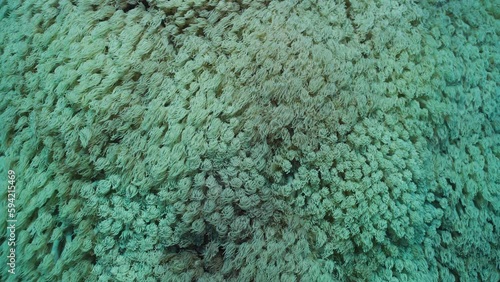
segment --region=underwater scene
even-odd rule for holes
[[[0,242],[0,281],[44,281],[289,282],[382,281],[449,282],[500,281],[500,0],[32,0],[0,0],[0,228],[4,230]]]

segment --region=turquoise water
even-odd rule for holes
[[[6,232],[2,247],[0,281],[477,281],[500,281],[500,110],[500,3],[496,1],[275,1],[214,1],[210,0],[158,1],[4,1],[0,0],[0,180],[3,186],[0,204],[0,225]]]

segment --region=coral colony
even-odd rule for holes
[[[254,281],[258,282],[293,281],[500,281],[500,8],[498,0],[458,1],[428,0],[67,0],[0,0],[0,180],[2,184],[0,223],[6,240],[2,240],[0,281]]]

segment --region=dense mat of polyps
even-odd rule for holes
[[[28,1],[0,0],[0,177],[5,184],[8,169],[14,170],[18,176],[17,277],[25,281],[37,280],[64,281],[194,281],[500,281],[500,164],[500,10],[498,1],[300,1],[126,0],[104,1]],[[0,280],[15,279],[2,269]],[[7,242],[2,240],[2,254],[7,253]],[[0,201],[1,215],[6,209],[6,201]],[[6,222],[2,216],[0,227],[5,230]]]

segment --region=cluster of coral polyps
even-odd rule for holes
[[[8,168],[16,171],[18,191],[16,278],[2,270],[0,280],[107,281],[499,281],[500,199],[500,113],[499,109],[500,29],[498,3],[482,1],[472,4],[437,1],[263,1],[163,0],[123,1],[30,1],[0,0],[0,178],[4,181]],[[3,216],[7,201],[0,201]],[[6,221],[1,219],[0,228],[5,231]],[[3,241],[2,254],[10,247]]]

